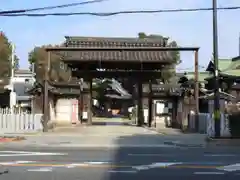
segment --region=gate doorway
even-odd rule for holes
[[[147,122],[148,127],[152,125],[153,115],[153,96],[152,85],[155,84],[157,79],[163,79],[161,71],[174,64],[174,60],[172,51],[195,51],[197,56],[198,48],[190,47],[178,48],[180,47],[167,47],[167,39],[164,38],[156,40],[152,39],[146,39],[127,38],[123,39],[115,38],[92,38],[70,37],[66,37],[65,47],[49,48],[45,48],[49,55],[49,65],[51,62],[51,53],[61,54],[63,62],[70,68],[72,69],[72,77],[75,77],[79,79],[79,103],[83,105],[80,106],[79,113],[80,122],[84,122],[85,118],[88,125],[93,125],[93,105],[94,101],[93,82],[97,79],[112,79],[120,81],[127,78],[130,85],[126,88],[131,96],[130,98],[131,106],[129,104],[127,109],[130,107],[136,107],[137,121],[137,125],[140,126],[144,125],[144,106],[143,101],[144,93],[147,98],[147,107],[148,111]],[[106,108],[110,105],[105,100],[105,110],[109,111],[112,115],[118,113],[120,109]],[[48,110],[44,109],[44,115],[45,119],[48,119]],[[144,84],[147,88],[147,91],[143,92]],[[45,92],[45,99],[47,102],[47,89]],[[45,87],[47,86],[47,74],[46,76]],[[111,94],[108,98],[117,94]],[[120,94],[121,100],[124,99]],[[83,87],[85,83],[87,87]],[[165,91],[169,91],[168,87]]]

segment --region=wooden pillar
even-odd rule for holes
[[[137,118],[138,114],[137,116],[138,112],[136,111],[138,111],[136,107],[137,107],[138,92],[137,83],[134,83],[132,91],[132,100],[134,108],[133,107],[132,115],[134,119],[132,119],[134,124],[137,125],[137,121],[138,117]],[[137,79],[133,78],[130,80],[133,82],[137,82]]]
[[[88,104],[88,119],[87,123],[88,125],[92,125],[92,78],[90,78],[89,81],[89,89]]]
[[[124,116],[124,117],[128,117],[128,106],[129,102],[124,100],[124,102],[122,104],[122,112]]]
[[[143,110],[142,103],[143,105],[142,100],[142,90],[143,92],[142,83],[142,79],[139,78],[138,80],[137,87],[138,91],[137,104],[138,104],[137,113],[138,118],[137,119],[137,124],[138,126],[142,126],[144,123]]]
[[[151,127],[152,119],[153,112],[152,114],[153,108],[152,109],[153,104],[152,101],[153,103],[153,99],[152,86],[152,80],[149,80],[149,85],[148,100],[148,127]]]

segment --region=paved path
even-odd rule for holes
[[[59,147],[67,147],[71,148],[86,147],[115,147],[113,148],[122,147],[158,147],[181,146],[202,146],[206,145],[204,135],[192,134],[194,135],[166,135],[160,134],[156,132],[145,128],[132,126],[92,126],[90,127],[86,127],[72,128],[70,132],[49,133],[33,135],[24,135],[26,138],[26,140],[17,142],[5,143],[2,145],[9,146],[36,146]]]
[[[35,179],[73,180],[77,179],[92,180],[119,180],[125,179],[144,180],[147,178],[152,178],[157,179],[162,178],[175,179],[184,178],[197,180],[214,178],[227,180],[240,178],[240,156],[239,149],[200,148],[190,148],[186,149],[170,148],[154,148],[150,147],[142,148],[125,148],[113,149],[93,148],[84,149],[80,148],[76,149],[46,148],[1,148],[0,151],[0,172],[4,172],[0,177],[5,180],[18,179],[30,180]]]

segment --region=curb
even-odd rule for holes
[[[184,147],[195,148],[199,148],[206,147],[202,144],[189,144],[177,143],[170,141],[165,141],[167,142],[163,142],[165,143],[163,144],[170,145],[178,147]]]
[[[143,128],[156,133],[162,135],[169,135],[166,133],[157,131],[157,130],[153,128],[149,128],[148,126],[143,126]]]
[[[170,145],[164,145],[166,144],[158,145],[154,144],[144,145],[108,145],[90,145],[92,144],[86,145],[73,144],[71,145],[59,145],[41,144],[20,144],[5,143],[1,144],[0,143],[0,147],[17,148],[27,148],[25,147],[34,148],[77,148],[94,149],[100,149],[98,148],[105,149],[111,149],[128,148],[176,148]]]
[[[27,139],[25,137],[15,136],[0,136],[0,143],[3,142],[7,143],[8,142],[13,142],[25,140]]]
[[[206,137],[205,140],[208,141],[213,141],[218,142],[216,141],[227,142],[231,142],[236,141],[240,142],[240,138],[218,138]]]
[[[222,146],[239,146],[240,148],[240,139],[228,138],[221,138],[217,139],[208,137],[205,139],[206,141],[209,145]]]

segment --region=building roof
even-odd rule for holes
[[[224,65],[226,65],[226,67],[218,74],[221,75],[223,77],[230,77],[235,78],[233,77],[238,78],[240,78],[240,60],[238,59],[234,59],[236,60],[230,61]],[[210,79],[215,77],[213,76],[215,75],[211,74],[209,76],[204,79]]]
[[[128,99],[131,99],[133,97],[122,95],[124,96],[120,95],[122,96],[115,94],[106,94],[105,97],[107,97],[111,99],[122,99],[120,100],[126,99],[124,100]]]
[[[69,84],[65,82],[63,83],[53,82],[49,82],[49,86],[48,87],[50,92],[54,94],[58,94],[71,95],[79,95],[80,93],[80,88],[79,84],[73,84],[69,83]],[[32,88],[27,91],[31,94],[40,93],[43,91],[43,85],[40,83],[36,83],[33,88]],[[85,89],[84,87],[83,89]]]
[[[219,65],[218,63],[219,68],[217,68],[221,71],[223,71],[229,67],[232,62],[232,60],[230,59],[219,59],[218,61]],[[214,68],[215,69],[213,61],[210,61],[207,68],[206,67],[206,71],[210,72],[214,72]]]
[[[81,89],[80,88],[79,80],[72,80],[74,81],[66,82],[52,82],[54,81],[49,82],[50,85],[54,87],[61,87],[59,88],[64,87],[62,88],[66,87],[69,87]],[[89,88],[87,83],[85,82],[83,82],[83,89],[87,89]]]
[[[220,94],[220,99],[231,100],[231,99],[235,99],[236,97],[230,94],[223,92],[219,92]],[[204,99],[213,100],[215,96],[214,97],[214,93],[209,93],[211,94],[207,94],[203,96],[198,97],[201,99]]]
[[[105,51],[97,50],[91,51],[77,51],[65,53],[64,61],[104,61],[132,61],[151,62],[156,61],[168,63],[172,63],[173,59],[172,57],[172,53],[168,51],[145,50],[137,51],[123,51],[117,50]],[[147,38],[143,39],[133,38],[118,38],[96,37],[71,37],[66,37],[65,47],[72,47],[95,48],[131,48],[142,47],[151,48],[162,47],[166,47],[166,38]]]
[[[27,69],[17,69],[16,71],[15,69],[15,74],[33,74],[32,71],[31,71]]]
[[[90,37],[72,36],[65,36],[66,40],[65,45],[68,47],[99,47],[97,48],[106,47],[165,47],[167,42],[168,41],[164,38],[146,38],[142,39],[136,38],[114,37]]]
[[[237,83],[233,85],[232,88],[234,90],[240,90],[240,83]]]

